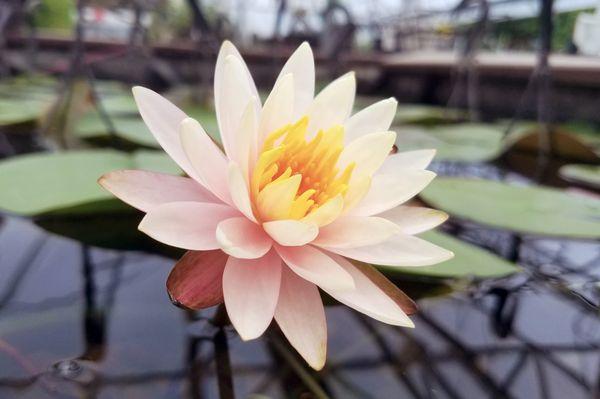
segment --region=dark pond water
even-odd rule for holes
[[[0,222],[0,398],[308,398],[475,398],[498,397],[531,398],[588,398],[600,396],[600,324],[597,307],[600,301],[600,247],[597,242],[554,240],[515,236],[470,225],[450,226],[456,235],[518,261],[524,271],[508,278],[480,282],[458,281],[444,286],[404,281],[399,283],[419,298],[420,312],[413,318],[417,327],[412,331],[382,324],[342,306],[327,306],[329,347],[327,366],[319,374],[308,370],[274,327],[258,340],[243,343],[232,328],[215,326],[215,308],[194,314],[172,306],[163,287],[173,260],[139,252],[106,250],[82,246],[74,241],[48,234],[27,220],[4,216]],[[496,178],[496,169],[478,169]],[[452,166],[445,165],[444,173],[454,173]]]

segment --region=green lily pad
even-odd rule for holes
[[[137,106],[133,96],[130,92],[125,91],[120,94],[111,94],[103,96],[101,98],[102,105],[107,113],[111,115],[139,115]]]
[[[600,188],[600,166],[595,165],[577,164],[569,164],[560,168],[559,173],[561,177],[568,181],[585,185],[596,188]]]
[[[420,267],[405,267],[401,268],[380,266],[387,273],[399,273],[430,278],[463,278],[468,277],[481,279],[486,278],[494,278],[503,277],[517,272],[521,269],[514,264],[486,250],[460,240],[449,235],[438,231],[430,231],[419,236],[435,244],[454,252],[455,257],[447,261],[436,265]]]
[[[119,140],[119,144],[157,148],[161,148],[141,118],[137,117],[109,116],[112,124],[115,130],[114,134]],[[111,134],[98,112],[87,112],[78,122],[74,130],[75,135],[80,138],[100,145],[110,143],[112,138]]]
[[[51,105],[49,101],[30,98],[2,98],[0,101],[0,127],[3,127],[30,122],[33,123],[41,119]]]
[[[463,124],[454,124],[428,128],[412,126],[399,126],[395,128],[397,135],[396,144],[400,151],[432,148],[437,149],[436,160],[443,160],[469,162],[481,162],[493,160],[499,156],[503,147],[503,131],[499,126],[495,125],[465,123]]]
[[[414,104],[398,104],[398,107],[394,121],[394,124],[405,124],[428,125],[432,125],[457,122],[466,119],[466,113],[460,110],[443,107]]]
[[[40,153],[16,157],[0,162],[0,209],[17,214],[27,216],[66,214],[85,214],[106,212],[127,208],[122,203],[98,185],[97,180],[103,173],[120,169],[141,169],[171,173],[182,173],[166,154],[160,152],[140,151],[130,154],[109,150],[84,150],[56,153]]]
[[[600,238],[600,200],[593,198],[570,194],[560,190],[543,187],[520,186],[488,180],[455,178],[436,178],[420,195],[423,200],[434,207],[445,211],[452,216],[495,227],[523,233],[565,237],[595,239]]]

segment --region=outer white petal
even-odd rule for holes
[[[279,244],[285,246],[301,246],[313,241],[318,234],[319,230],[318,226],[314,223],[295,220],[275,220],[277,221],[266,222],[262,225],[265,231]]]
[[[413,328],[414,324],[398,304],[374,281],[369,278],[354,265],[347,260],[340,256],[332,254],[332,258],[350,274],[351,274],[355,282],[356,288],[353,290],[338,290],[324,289],[327,293],[340,302],[384,323]],[[401,295],[401,300],[412,302],[405,295],[388,281],[387,287],[396,289],[395,296]],[[382,275],[378,277],[385,279]]]
[[[309,281],[322,287],[326,287],[334,289],[350,289],[354,288],[354,281],[350,275],[328,255],[322,251],[312,246],[294,247],[286,247],[275,245],[275,248],[283,260],[296,274]]]
[[[424,240],[414,236],[401,234],[397,234],[385,242],[369,246],[345,249],[327,248],[329,250],[345,257],[368,263],[381,265],[394,266],[424,266],[439,263],[449,259],[455,255],[452,252],[437,246]]]
[[[218,86],[219,93],[215,92],[215,109],[221,137],[225,151],[228,157],[233,160],[238,160],[236,145],[240,131],[241,122],[248,103],[252,102],[255,106],[260,107],[260,103],[258,99],[254,94],[251,86],[248,80],[243,62],[235,56],[230,55],[225,58],[222,73],[222,79]],[[255,111],[257,116],[261,110],[258,107]]]
[[[367,134],[356,139],[346,146],[340,155],[338,165],[341,171],[348,165],[354,162],[356,166],[353,171],[353,176],[371,176],[383,163],[389,154],[393,147],[396,136],[395,132],[383,132]]]
[[[249,219],[254,222],[257,222],[253,212],[250,196],[248,188],[242,172],[238,165],[233,162],[229,164],[228,175],[228,179],[230,194],[233,204]]]
[[[180,129],[181,142],[185,152],[196,173],[201,179],[206,187],[219,198],[228,204],[232,204],[231,198],[227,181],[227,172],[228,168],[227,159],[197,121],[191,118],[186,118],[181,122]]]
[[[320,228],[318,237],[312,242],[315,245],[328,248],[351,248],[372,245],[385,241],[400,231],[397,225],[383,218],[377,217],[348,216],[339,219],[332,223],[324,227]]]
[[[219,204],[192,202],[173,202],[160,205],[150,210],[139,224],[138,229],[156,240],[175,247],[192,250],[208,250],[220,248],[215,232],[219,223],[225,219],[240,216],[238,211],[226,205]]]
[[[306,113],[307,110],[313,100],[315,84],[315,69],[313,53],[309,44],[304,41],[290,57],[282,69],[276,81],[275,86],[288,74],[293,74],[293,93],[294,97],[293,106],[293,119],[297,119]]]
[[[405,202],[423,190],[433,179],[436,175],[432,171],[414,169],[416,170],[405,170],[392,174],[377,174],[373,176],[370,189],[364,198],[349,213],[355,215],[369,216],[377,214],[393,208]]]
[[[294,78],[292,74],[286,74],[278,79],[274,87],[266,101],[263,107],[260,119],[258,143],[259,147],[268,135],[278,129],[290,123],[294,123]]]
[[[261,258],[249,260],[230,257],[227,261],[223,275],[223,291],[227,312],[232,323],[243,340],[257,339],[268,327],[274,315],[279,296],[282,269],[281,260],[277,254],[272,251]]]
[[[282,270],[280,291],[278,303],[275,312],[275,318],[282,331],[290,343],[313,369],[319,370],[324,366],[326,358],[327,340],[327,329],[324,308],[317,287],[313,284],[299,277],[287,268],[283,266]]]
[[[426,169],[434,158],[436,151],[435,149],[425,149],[423,150],[417,150],[397,153],[389,156],[378,171],[378,173],[386,174],[397,173],[404,169]]]
[[[272,245],[272,239],[264,232],[260,226],[250,221],[244,217],[236,217],[221,221],[216,228],[216,238],[219,243],[222,250],[226,253],[237,258],[250,259],[260,258],[268,252]]]
[[[397,107],[397,101],[393,98],[389,98],[375,103],[353,115],[345,124],[345,142],[349,143],[355,139],[367,134],[377,132],[387,131],[391,125],[395,116]]]
[[[388,220],[396,224],[400,229],[402,233],[412,235],[421,233],[436,227],[444,222],[448,219],[448,215],[444,212],[434,209],[424,207],[408,206],[399,206],[377,215],[377,216]]]
[[[321,129],[328,129],[335,125],[343,125],[351,113],[354,101],[356,89],[356,84],[354,72],[350,72],[335,80],[323,89],[316,97],[308,109],[309,123],[307,130],[309,137],[317,132]]]
[[[251,75],[241,55],[234,45],[230,41],[226,40],[222,43],[216,62],[214,81],[215,103],[220,89],[224,79],[223,73],[225,61],[228,56],[234,56],[240,61],[243,66],[247,81],[253,96],[259,98],[259,95]]]
[[[124,202],[140,210],[146,212],[159,205],[170,202],[187,201],[222,203],[212,193],[191,178],[140,170],[119,170],[104,174],[98,181],[102,186]]]
[[[246,106],[242,115],[239,128],[235,140],[235,158],[234,160],[240,167],[245,180],[249,181],[250,175],[250,171],[254,164],[257,154],[258,122],[258,115],[256,112],[256,104],[258,100],[254,96]]]
[[[188,159],[182,147],[179,137],[179,127],[182,121],[188,117],[185,113],[169,101],[157,93],[144,87],[136,86],[132,90],[136,102],[140,113],[145,123],[165,152],[191,177],[202,183],[202,181]]]

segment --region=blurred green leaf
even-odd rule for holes
[[[55,153],[40,153],[16,157],[0,162],[0,209],[21,215],[30,216],[53,214],[84,214],[106,212],[113,210],[121,210],[127,207],[97,184],[97,179],[103,174],[113,170],[124,169],[140,169],[158,171],[169,173],[180,173],[179,168],[163,152],[140,151],[130,154],[109,150],[85,150]]]
[[[586,185],[595,188],[600,188],[600,166],[595,165],[577,164],[569,164],[560,168],[559,173],[562,178],[569,181]]]
[[[465,123],[459,124],[445,125],[434,127],[399,126],[395,128],[397,135],[396,145],[400,151],[433,148],[437,150],[436,160],[444,160],[470,162],[482,162],[492,160],[498,157],[503,147],[503,132],[501,128],[495,125]]]
[[[524,233],[579,238],[600,239],[600,200],[571,194],[555,189],[543,187],[521,186],[487,180],[443,177],[435,179],[420,195],[430,205],[445,211],[452,216],[462,218],[489,226]]]
[[[514,264],[490,252],[441,232],[435,231],[431,231],[420,235],[424,239],[444,248],[454,252],[455,257],[438,265],[419,267],[395,267],[377,266],[383,269],[386,273],[393,274],[399,273],[432,278],[459,278],[470,277],[483,279],[484,278],[494,278],[506,276],[521,270]]]

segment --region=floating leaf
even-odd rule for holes
[[[453,216],[495,227],[524,233],[579,238],[600,239],[600,200],[568,193],[555,189],[543,187],[521,186],[487,180],[456,178],[437,178],[421,193],[421,197],[429,204],[446,212]]]
[[[569,164],[560,168],[559,172],[561,177],[569,181],[589,186],[595,188],[600,188],[600,166],[595,165],[575,164]]]
[[[455,257],[438,265],[419,267],[406,267],[402,268],[381,266],[382,269],[391,274],[399,273],[432,278],[461,278],[465,277],[482,278],[493,278],[506,276],[519,271],[519,267],[490,252],[441,232],[435,231],[431,231],[420,235],[423,238],[431,242],[454,252]]]
[[[429,128],[410,126],[400,126],[395,128],[397,135],[396,143],[400,151],[430,148],[437,149],[436,160],[445,160],[469,162],[481,162],[495,159],[501,152],[503,145],[503,132],[501,128],[494,125],[464,123]]]
[[[46,214],[82,214],[106,212],[125,208],[125,206],[97,184],[97,179],[106,172],[121,169],[141,169],[174,173],[181,172],[165,153],[142,151],[129,154],[111,150],[87,150],[56,153],[40,153],[16,157],[0,162],[0,209],[21,215],[30,216]]]
[[[466,113],[460,110],[443,107],[415,104],[399,104],[394,121],[395,124],[406,124],[431,125],[457,122],[466,118]]]
[[[111,122],[115,131],[113,133],[118,140],[120,147],[133,146],[142,146],[146,147],[161,148],[140,117],[109,116]],[[77,137],[98,144],[110,144],[112,139],[112,135],[103,119],[100,116],[98,112],[87,112],[78,122],[74,132]]]

